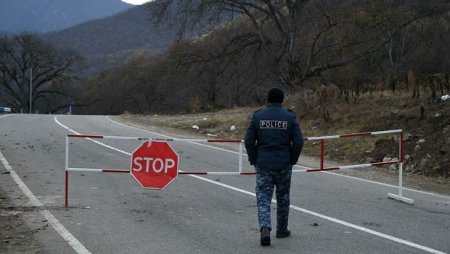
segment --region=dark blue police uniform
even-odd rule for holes
[[[290,201],[289,197],[291,180],[292,166],[297,163],[303,146],[303,138],[299,123],[294,111],[282,108],[281,103],[269,103],[267,108],[256,111],[253,115],[248,127],[245,137],[245,146],[247,150],[249,161],[251,165],[255,165],[256,171],[256,191],[258,211],[259,223],[261,229],[266,228],[271,230],[271,225],[270,208],[274,187],[276,188],[277,210],[277,230],[287,230]]]

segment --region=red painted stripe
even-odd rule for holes
[[[174,141],[174,139],[170,139],[158,138],[154,138],[156,139],[152,139],[150,140],[157,141]]]
[[[207,172],[178,172],[178,174],[183,175],[207,175]]]
[[[339,167],[327,167],[329,168],[325,168],[321,169],[322,168],[307,169],[306,172],[311,172],[324,171],[337,170],[341,168]]]
[[[104,136],[94,135],[82,135],[72,134],[68,134],[67,137],[78,138],[93,138],[102,139],[103,137]]]
[[[68,173],[69,173],[66,169],[65,174],[65,199],[64,197],[65,203],[65,208],[68,208],[68,183],[69,183],[68,180]]]
[[[114,169],[103,169],[102,172],[109,173],[130,173],[130,170]]]
[[[373,135],[369,132],[367,133],[358,133],[348,134],[338,135],[342,138],[351,137],[358,137],[369,136]]]
[[[321,139],[323,140],[320,140],[320,169],[323,169],[324,167],[324,144],[325,140]]]
[[[208,175],[208,172],[178,172],[178,174],[183,175]],[[257,173],[253,172],[241,172],[240,175],[254,175]],[[217,174],[216,176],[218,176]]]
[[[404,158],[403,143],[403,139],[404,139],[403,135],[403,131],[401,132],[400,133],[400,144],[399,146],[400,162],[403,162]]]
[[[209,139],[211,140],[207,140],[207,142],[212,143],[241,143],[241,140],[237,139]]]

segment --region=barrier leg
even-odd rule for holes
[[[403,195],[402,191],[403,187],[403,163],[402,161],[399,165],[399,179],[398,194],[401,198]]]
[[[415,200],[403,197],[403,132],[400,132],[399,147],[399,161],[400,159],[399,168],[399,176],[398,191],[398,195],[392,193],[388,193],[388,197],[408,204],[413,205]]]
[[[64,196],[65,202],[65,208],[68,208],[68,184],[69,184],[68,180],[68,176],[69,172],[68,173],[69,163],[69,137],[66,136],[66,143],[65,160],[65,192]]]
[[[68,175],[69,173],[66,169],[65,174],[65,208],[68,208]]]
[[[242,160],[243,154],[243,143],[241,142],[239,146],[239,173],[242,173],[243,163],[243,158]]]
[[[323,170],[324,168],[324,141],[325,143],[324,139],[321,139],[320,142],[320,169]]]

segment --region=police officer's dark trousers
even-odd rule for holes
[[[290,201],[290,189],[292,170],[292,165],[284,169],[276,169],[256,168],[256,192],[258,211],[259,222],[260,228],[267,228],[271,229],[271,221],[270,212],[271,204],[274,188],[276,189],[277,211],[277,230],[286,230],[288,225],[288,221]]]

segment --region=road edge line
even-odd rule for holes
[[[19,176],[13,169],[2,153],[0,151],[0,160],[5,168],[9,173],[11,177],[25,195],[29,200],[32,205],[41,209],[39,211],[43,216],[61,237],[79,254],[92,254],[78,239],[73,236],[51,212],[44,208],[43,204],[40,201],[31,191],[28,187],[22,180]]]

